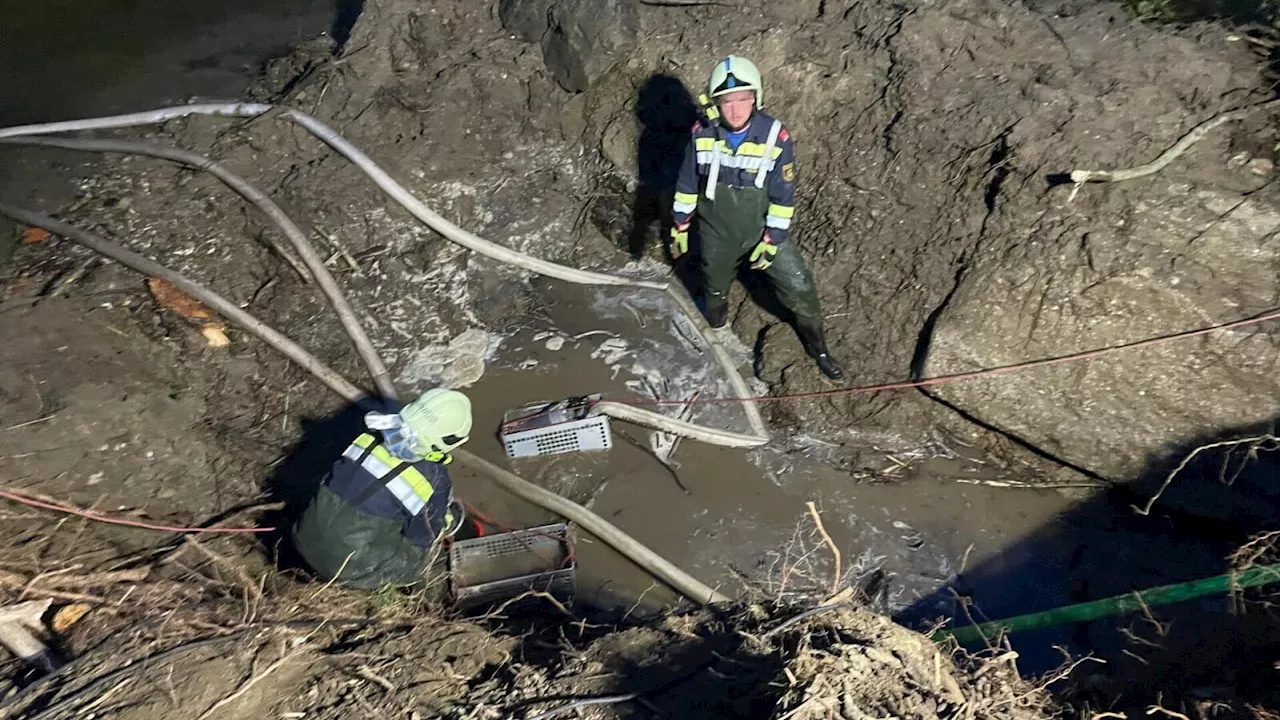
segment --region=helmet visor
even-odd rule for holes
[[[451,434],[443,436],[440,438],[444,446],[440,451],[446,451],[451,450],[462,444],[468,440],[470,436],[460,436]]]
[[[750,82],[742,79],[731,72],[728,73],[723,81],[713,89],[712,95],[716,96],[742,90],[757,90],[756,86]]]

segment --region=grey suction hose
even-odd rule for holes
[[[697,329],[725,372],[735,394],[742,399],[752,397],[745,381],[721,344],[709,334],[709,328],[689,296],[676,284],[638,280],[572,268],[525,255],[467,232],[434,212],[393,179],[364,153],[316,118],[296,110],[280,107],[279,113],[299,124],[353,163],[387,194],[422,222],[451,241],[491,258],[537,273],[579,284],[621,286],[665,291]],[[213,103],[172,107],[138,113],[90,119],[0,128],[0,138],[146,125],[197,115],[237,117],[258,117],[274,109],[271,105],[252,103]],[[698,440],[742,448],[742,437],[753,437],[753,446],[768,443],[768,430],[754,404],[744,403],[743,408],[754,436],[746,436],[710,428],[702,428]],[[630,407],[632,417],[646,417],[645,425],[684,435],[689,424],[672,425],[668,416]]]
[[[386,367],[351,306],[304,233],[276,203],[250,183],[219,164],[198,154],[179,149],[147,143],[103,139],[18,138],[1,140],[3,144],[29,145],[95,152],[105,152],[144,155],[169,160],[209,172],[262,210],[280,229],[289,240],[335,311],[363,361],[370,371],[377,389],[386,397],[396,399],[396,391]]]
[[[207,305],[301,366],[340,396],[352,403],[364,403],[369,399],[368,394],[348,381],[291,340],[215,292],[164,266],[103,238],[45,215],[1,204],[0,213],[28,225],[38,227],[83,245],[141,273],[168,281]],[[457,459],[484,472],[508,492],[558,514],[581,526],[625,556],[690,599],[700,603],[728,603],[731,599],[687,574],[607,521],[578,504],[549,492],[469,452],[458,450],[453,453]]]

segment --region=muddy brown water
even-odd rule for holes
[[[877,600],[882,611],[900,612],[919,605],[953,580],[963,567],[1000,562],[1000,553],[1050,523],[1076,501],[1057,491],[1016,490],[962,483],[946,475],[982,477],[973,464],[958,460],[917,464],[895,483],[866,484],[824,462],[824,444],[814,440],[789,453],[766,449],[745,452],[682,440],[668,468],[650,451],[650,430],[612,421],[612,449],[509,461],[516,473],[581,502],[701,580],[734,595],[745,590],[755,598],[785,598],[830,587],[835,570],[833,557],[816,533],[805,503],[813,501],[842,556],[841,582],[863,583],[879,572],[886,576]],[[668,397],[687,398],[697,389],[728,397],[713,361],[684,342],[672,322],[675,310],[666,301],[621,291],[557,285],[547,319],[506,338],[484,376],[467,390],[477,405],[472,450],[493,460],[505,460],[496,430],[505,411],[527,404],[592,393],[623,401],[646,401],[648,388],[667,380]],[[632,564],[586,534],[576,534],[579,598],[591,604],[629,608],[643,598],[642,608],[669,606],[678,599]],[[549,521],[550,517],[510,498],[478,476],[459,474],[455,491],[488,514],[514,526]],[[695,422],[743,430],[741,411],[732,405],[705,406],[694,418]],[[627,346],[611,358],[606,351],[622,341]],[[551,337],[565,341],[556,351],[547,348]]]

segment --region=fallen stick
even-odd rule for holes
[[[262,595],[257,585],[248,575],[244,568],[210,549],[190,536],[183,536],[183,542],[198,551],[217,566],[222,567],[232,572],[237,578],[248,594],[255,600],[261,600]]]
[[[166,267],[93,234],[42,214],[0,204],[0,213],[32,226],[40,227],[102,253],[137,271],[167,280],[203,302],[290,359],[315,376],[337,394],[352,403],[363,403],[370,399],[368,395],[288,338],[211,290]],[[695,602],[704,603],[728,603],[731,599],[697,580],[628,535],[606,520],[578,504],[548,491],[490,462],[463,450],[454,450],[454,457],[463,463],[482,470],[508,492],[558,514],[582,527],[646,570]]]
[[[0,578],[0,584],[16,589],[22,590],[28,595],[32,595],[71,602],[82,602],[97,605],[107,605],[110,601],[104,597],[81,593],[64,591],[39,587],[27,587],[27,582],[12,583],[6,578]]]
[[[1151,162],[1130,168],[1110,170],[1073,170],[1070,174],[1071,181],[1078,184],[1089,182],[1116,182],[1139,178],[1158,172],[1182,155],[1193,145],[1219,126],[1225,123],[1241,119],[1255,111],[1280,106],[1280,99],[1256,104],[1221,114],[1196,126],[1173,145]]]
[[[1259,443],[1269,440],[1276,440],[1276,437],[1269,434],[1222,441],[1203,445],[1196,448],[1181,460],[1178,464],[1166,477],[1158,489],[1148,500],[1142,508],[1131,504],[1131,509],[1137,514],[1143,516],[1149,515],[1154,505],[1168,488],[1180,472],[1203,451],[1223,447],[1231,447],[1251,443]]]
[[[581,699],[531,716],[526,720],[548,720],[580,708],[593,706],[617,704],[639,698],[638,692],[625,694],[595,698]]]
[[[826,530],[814,502],[810,501],[806,504],[824,541],[833,554],[835,566],[831,591],[832,596],[836,595],[839,590],[841,575],[841,567],[842,561],[840,551]]]
[[[248,680],[235,692],[219,701],[199,716],[196,720],[204,720],[221,708],[237,700],[255,685],[290,660],[297,656],[302,650],[307,649],[307,645],[302,645],[285,654],[261,672]]]

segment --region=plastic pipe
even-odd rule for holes
[[[1084,622],[1141,610],[1145,607],[1165,605],[1210,595],[1224,594],[1233,590],[1280,582],[1280,564],[1273,564],[1184,583],[1158,587],[1108,598],[980,624],[936,631],[932,636],[935,641],[951,637],[961,644],[996,637],[1003,633],[1040,629],[1071,623]]]
[[[756,447],[767,443],[767,438],[700,426],[657,413],[632,406],[608,401],[599,401],[593,407],[595,411],[606,416],[703,442],[716,445],[741,448]]]

